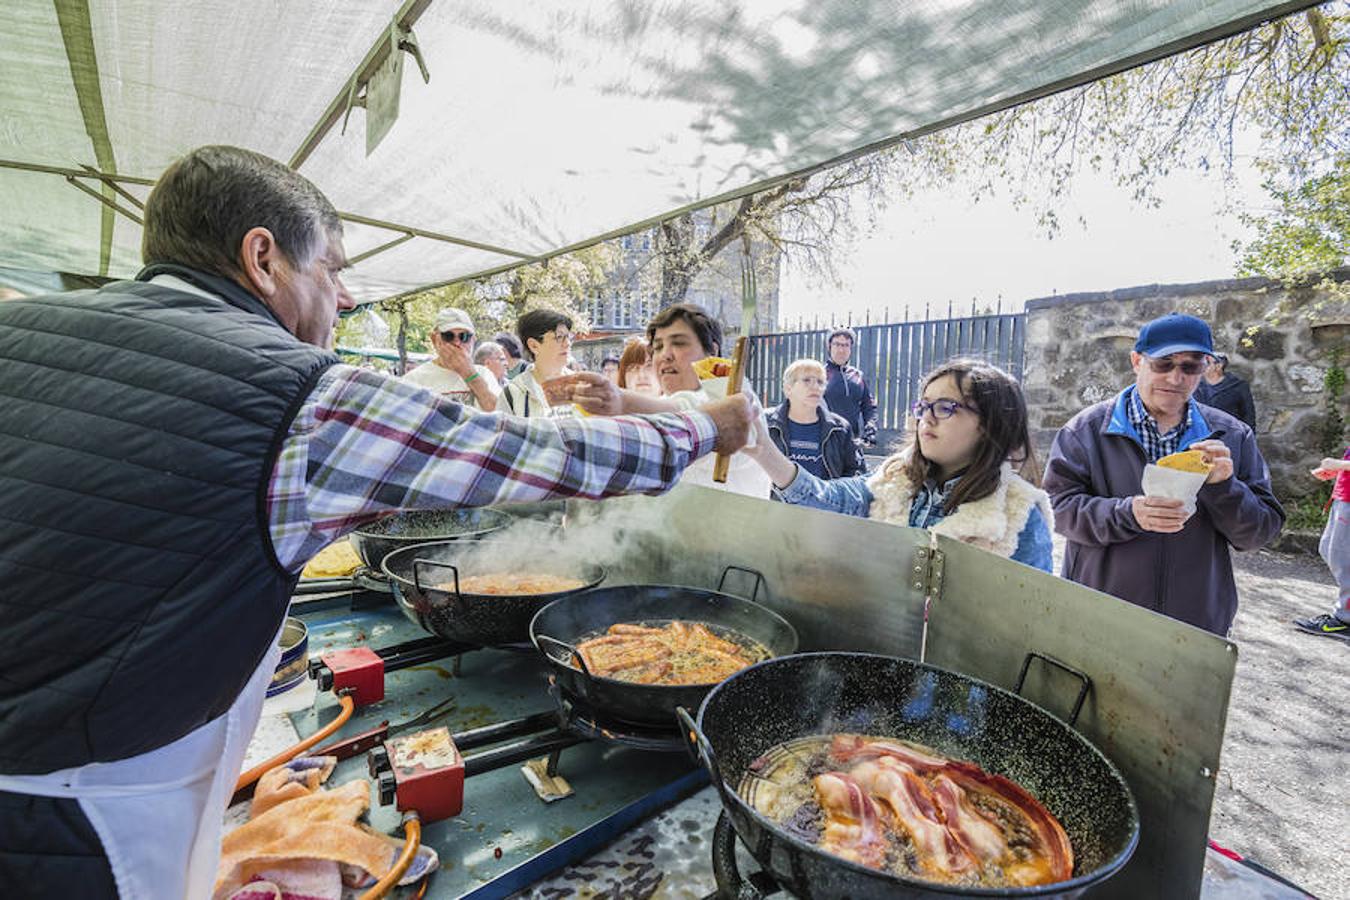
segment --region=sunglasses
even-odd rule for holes
[[[917,401],[911,406],[910,411],[916,420],[922,419],[927,412],[931,410],[933,417],[939,420],[950,418],[960,409],[966,409],[976,413],[975,407],[949,399],[940,399],[931,402],[923,401]]]
[[[442,339],[448,342],[452,342],[467,343],[473,340],[475,332],[469,331],[452,330],[441,332]]]
[[[1159,358],[1145,357],[1153,373],[1160,374],[1168,374],[1175,368],[1179,368],[1184,375],[1191,376],[1202,374],[1210,365],[1210,359],[1177,361],[1169,357]]]

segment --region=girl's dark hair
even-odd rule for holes
[[[534,354],[529,348],[529,338],[542,342],[544,335],[557,329],[558,325],[564,325],[570,330],[573,326],[573,320],[565,314],[550,309],[534,309],[523,314],[517,321],[517,331],[523,351],[529,360],[534,361]]]
[[[965,402],[975,407],[978,413],[981,438],[973,459],[944,503],[944,514],[951,515],[963,503],[982,499],[994,493],[999,483],[1001,465],[1006,460],[1029,482],[1039,485],[1039,473],[1030,439],[1026,404],[1020,385],[1014,377],[999,368],[974,359],[958,358],[944,363],[924,378],[920,393],[935,381],[947,376],[952,377]],[[883,472],[889,476],[898,465],[914,487],[922,485],[929,476],[933,465],[921,452],[917,438],[917,428],[911,428],[905,447],[911,451],[907,462],[894,455],[883,464]]]

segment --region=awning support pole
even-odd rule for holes
[[[117,204],[116,201],[102,193],[91,188],[79,181],[73,176],[67,175],[66,179],[68,183],[91,196],[106,207],[124,216],[139,225],[144,225],[143,221],[139,216],[127,209]]]

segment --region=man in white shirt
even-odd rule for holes
[[[436,355],[434,359],[411,370],[403,376],[405,381],[446,396],[456,402],[487,412],[495,411],[500,385],[489,369],[473,363],[475,329],[467,313],[457,308],[445,308],[438,313],[430,337]]]

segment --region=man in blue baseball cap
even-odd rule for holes
[[[1118,395],[1080,412],[1061,428],[1052,445],[1043,485],[1052,500],[1056,529],[1068,539],[1062,574],[1069,579],[1223,636],[1229,631],[1236,611],[1237,598],[1229,547],[1250,551],[1265,545],[1280,532],[1285,514],[1270,489],[1269,474],[1250,427],[1231,415],[1191,399],[1215,352],[1209,325],[1194,316],[1173,313],[1143,325],[1130,358],[1136,381]],[[1201,451],[1211,469],[1191,514],[1180,500],[1143,495],[1141,482],[1144,467],[1167,455],[1187,449]]]

